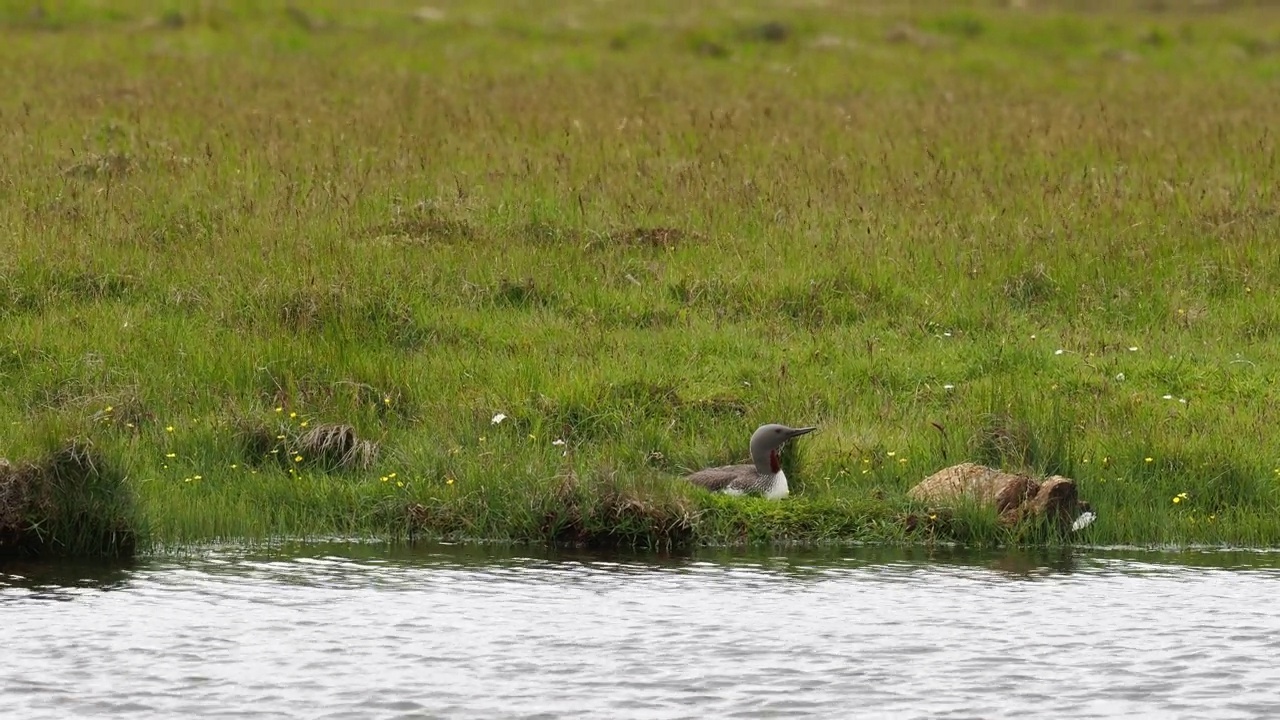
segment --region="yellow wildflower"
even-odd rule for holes
[[[302,457],[301,455],[297,455],[293,458],[295,463],[301,462],[303,458]]]
[[[171,425],[166,427],[166,432],[170,433],[174,432],[174,427]]]

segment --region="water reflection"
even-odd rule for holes
[[[28,559],[11,558],[6,560],[0,560],[0,589],[11,588],[26,590],[22,597],[34,600],[73,600],[87,591],[110,591],[126,587],[132,573],[138,566],[135,560],[73,560],[52,562]],[[10,594],[0,594],[0,603],[13,600]]]
[[[98,560],[50,561],[0,558],[0,588],[21,588],[68,600],[77,594],[67,591],[127,589],[133,576],[193,567],[211,577],[242,577],[248,570],[286,584],[331,586],[339,577],[352,571],[376,573],[379,568],[474,569],[495,576],[527,576],[531,581],[554,580],[561,575],[684,573],[714,574],[738,571],[792,581],[830,579],[832,570],[917,568],[929,572],[975,570],[992,571],[991,579],[1032,580],[1075,573],[1148,572],[1153,568],[1280,569],[1280,552],[1211,549],[1159,551],[1124,548],[1046,548],[979,550],[952,547],[880,546],[789,549],[711,548],[662,553],[623,550],[607,551],[490,545],[426,544],[411,546],[356,542],[289,543],[260,548],[190,548],[179,554],[136,560]]]

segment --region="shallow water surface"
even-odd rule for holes
[[[917,550],[845,550],[793,555],[701,554],[691,557],[568,555],[438,546],[410,551],[355,545],[298,547],[274,552],[210,551],[119,566],[0,564],[0,612],[5,662],[0,665],[0,715],[25,718],[172,717],[284,718],[517,717],[1135,717],[1280,718],[1280,556],[1208,553],[1170,555],[1104,552],[1043,555],[933,555]]]

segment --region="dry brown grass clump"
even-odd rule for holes
[[[310,430],[298,439],[299,450],[302,455],[329,468],[353,471],[370,469],[376,461],[380,451],[380,445],[373,441],[359,438],[352,426],[344,424],[321,424]]]

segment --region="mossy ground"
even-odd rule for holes
[[[150,538],[160,542],[293,535],[441,533],[482,538],[721,542],[901,539],[906,489],[936,468],[967,459],[1071,476],[1100,514],[1088,542],[1280,544],[1277,370],[1280,366],[1280,179],[1274,118],[1280,117],[1280,12],[1241,3],[1082,4],[1024,3],[490,3],[188,2],[1,2],[0,13],[0,419],[8,458],[37,457],[50,437],[85,437],[126,476]],[[800,493],[783,503],[707,497],[672,480],[683,469],[743,459],[748,433],[764,421],[821,425],[790,460]],[[372,470],[344,469],[297,453],[305,424],[344,423],[381,448]],[[942,540],[999,541],[994,518],[975,511],[938,531]]]

